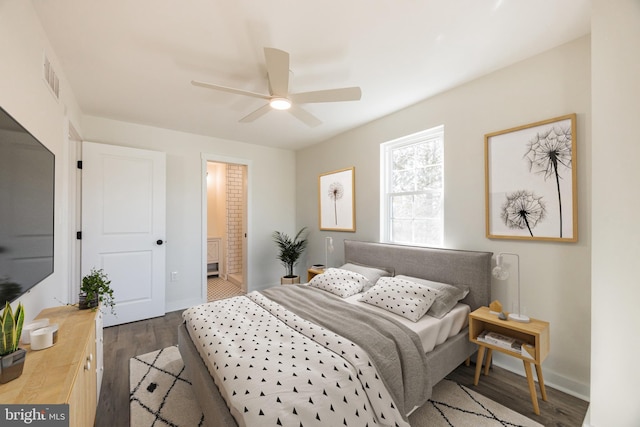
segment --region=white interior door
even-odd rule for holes
[[[165,265],[166,159],[165,153],[89,142],[83,142],[82,191],[82,277],[93,268],[102,268],[109,278],[114,292],[116,316],[105,312],[104,327],[165,315]]]

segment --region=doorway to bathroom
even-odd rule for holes
[[[207,301],[247,293],[247,216],[248,196],[247,185],[248,165],[243,163],[209,158],[206,162],[206,202],[204,208],[205,215],[206,259],[205,266],[207,287],[206,285]]]

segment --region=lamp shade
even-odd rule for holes
[[[492,276],[498,280],[504,280],[508,279],[510,275],[508,270],[501,266],[497,266],[493,268],[492,272]]]
[[[499,280],[507,280],[510,276],[509,269],[503,265],[503,255],[507,254],[516,256],[518,259],[518,272],[519,270],[519,257],[517,254],[501,253],[496,256],[496,265],[492,271],[492,276]]]

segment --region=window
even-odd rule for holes
[[[442,246],[444,236],[443,207],[444,203],[443,170],[444,154],[443,150],[444,126],[437,127],[381,144],[381,240],[388,242],[433,246]]]

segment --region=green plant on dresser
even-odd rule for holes
[[[106,273],[101,269],[92,268],[89,274],[83,277],[80,289],[79,308],[84,309],[90,308],[94,309],[101,304],[110,309],[111,314],[115,314],[115,308],[114,292],[110,285],[111,283]]]
[[[22,374],[26,356],[26,350],[18,347],[20,340],[24,319],[24,308],[22,303],[18,303],[17,310],[13,311],[8,301],[0,318],[0,383],[6,383],[17,378]]]

